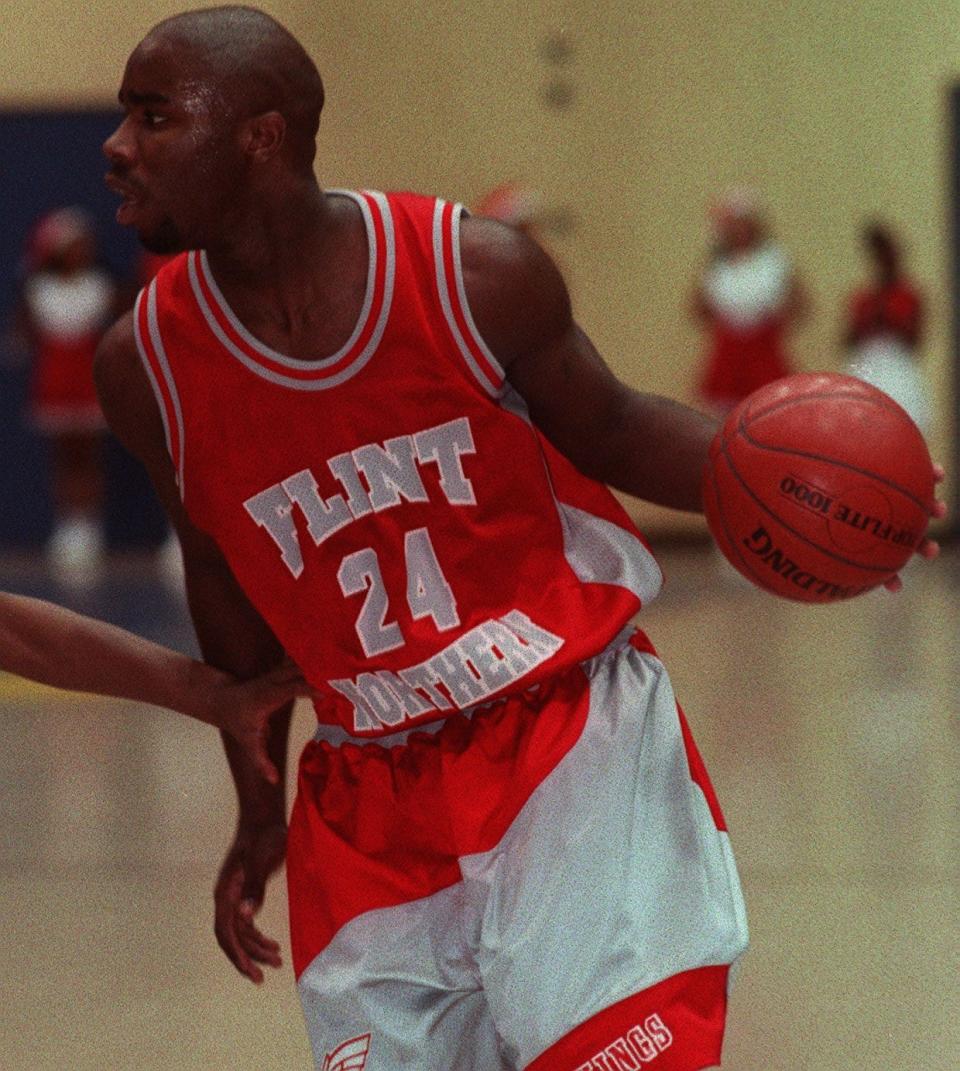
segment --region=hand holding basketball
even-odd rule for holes
[[[883,584],[896,590],[898,572],[915,551],[932,558],[938,547],[925,537],[930,516],[941,516],[946,508],[935,500],[935,481],[942,472],[934,467],[922,435],[906,413],[884,393],[856,379],[833,373],[807,373],[781,379],[754,393],[731,412],[713,442],[704,479],[704,508],[710,529],[725,556],[747,578],[771,593],[800,601],[825,603],[850,598]]]

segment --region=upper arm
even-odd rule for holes
[[[574,321],[567,286],[552,259],[532,240],[509,227],[486,220],[464,219],[461,231],[461,253],[466,293],[478,330],[505,370],[508,381],[524,399],[534,422],[560,450],[587,472],[592,469],[588,446],[620,423],[632,392],[613,375],[584,331]]]
[[[141,461],[166,512],[178,535],[183,553],[188,599],[198,638],[206,660],[240,675],[251,675],[276,663],[282,652],[274,636],[244,594],[214,539],[192,523],[183,505],[169,453],[158,405],[137,349],[131,312],[125,315],[103,336],[95,360],[95,379],[101,406],[110,428],[127,450]]]
[[[180,519],[179,499],[172,466],[167,453],[161,416],[137,350],[133,324],[133,311],[124,314],[105,334],[98,347],[94,364],[94,376],[100,404],[110,429],[128,451],[144,464],[164,507],[174,522]]]
[[[94,376],[100,404],[110,429],[127,450],[143,464],[164,509],[181,539],[186,554],[190,549],[199,554],[210,551],[203,534],[191,524],[182,504],[173,466],[167,448],[164,428],[158,405],[137,348],[131,311],[122,316],[105,334],[98,347],[94,365]]]
[[[468,302],[478,331],[505,370],[508,381],[524,399],[532,419],[549,440],[586,475],[628,493],[668,507],[687,510],[700,510],[702,474],[716,421],[675,401],[628,387],[611,372],[586,334],[574,322],[566,286],[551,258],[530,239],[508,228],[486,220],[465,220],[461,230],[461,259]]]

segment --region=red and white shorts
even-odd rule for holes
[[[747,929],[740,887],[721,811],[662,664],[642,633],[626,632],[607,652],[527,692],[419,731],[361,744],[326,726],[304,752],[287,851],[294,966],[317,1067],[327,1071],[578,1071],[695,1071],[720,1064],[730,966],[747,947]]]

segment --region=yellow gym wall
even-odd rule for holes
[[[579,317],[615,369],[634,385],[688,400],[702,342],[687,316],[688,295],[707,245],[706,205],[722,189],[745,182],[761,190],[775,233],[791,251],[813,298],[813,315],[794,343],[799,366],[807,368],[837,367],[840,312],[845,294],[862,274],[856,233],[864,217],[880,216],[895,225],[907,240],[910,265],[928,295],[932,321],[925,351],[939,413],[933,451],[946,459],[953,428],[949,376],[947,91],[960,68],[960,4],[954,0],[869,0],[855,4],[810,0],[757,5],[754,0],[674,0],[670,3],[603,0],[589,4],[544,0],[526,4],[328,0],[323,4],[270,0],[263,6],[294,30],[317,59],[328,86],[328,107],[322,124],[318,171],[325,184],[430,190],[468,202],[504,178],[518,179],[539,190],[549,214],[571,225],[547,236],[547,243],[568,274]],[[37,0],[31,6],[6,4],[0,17],[5,59],[0,69],[0,107],[102,105],[113,100],[126,55],[150,24],[182,6],[150,0],[129,7],[110,0],[89,0],[83,5]],[[652,530],[699,531],[699,519],[642,508],[642,518]],[[574,97],[567,111],[545,105],[546,89],[557,82]],[[565,64],[548,61],[543,41],[556,36],[572,50]]]

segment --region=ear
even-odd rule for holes
[[[254,162],[261,163],[267,162],[277,154],[285,141],[286,129],[286,121],[278,111],[270,111],[247,120],[241,135],[241,148]]]

